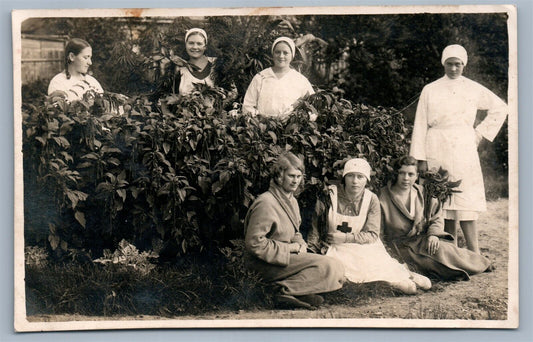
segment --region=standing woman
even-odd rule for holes
[[[245,228],[245,263],[247,267],[259,273],[265,281],[273,283],[277,287],[276,299],[278,303],[291,306],[312,309],[318,306],[323,302],[323,298],[317,294],[337,290],[342,286],[344,270],[341,264],[331,258],[313,254],[307,254],[307,245],[299,231],[301,220],[298,203],[294,196],[294,192],[299,188],[303,179],[304,169],[303,162],[293,154],[289,152],[279,156],[274,164],[272,172],[272,179],[268,191],[258,196],[250,207],[244,222]]]
[[[295,44],[292,39],[285,37],[279,37],[274,42],[271,49],[274,63],[272,67],[266,69],[255,75],[250,84],[244,97],[243,108],[243,113],[259,114],[270,116],[282,117],[286,116],[293,110],[293,106],[298,99],[305,95],[314,93],[312,86],[305,76],[290,67],[290,65],[295,55]]]
[[[388,254],[379,236],[381,216],[379,198],[365,186],[370,179],[371,167],[365,159],[357,158],[347,161],[344,167],[341,184],[338,186],[332,185],[328,188],[330,193],[331,205],[328,212],[318,201],[312,223],[312,229],[308,237],[309,248],[313,251],[334,258],[344,265],[346,278],[350,281],[356,283],[384,282],[406,294],[416,294],[417,286],[422,289],[427,290],[431,288],[431,283],[429,279],[419,274],[410,271]],[[319,217],[323,217],[324,213],[328,217],[319,224]]]
[[[73,38],[65,45],[65,70],[53,77],[49,84],[48,91],[48,95],[60,96],[64,96],[68,101],[81,100],[87,91],[92,90],[100,94],[104,92],[102,87],[98,81],[92,76],[87,74],[89,68],[92,64],[92,49],[89,43],[83,39]]]
[[[211,87],[215,86],[212,73],[214,64],[216,58],[212,57],[207,57],[205,53],[207,46],[208,39],[205,30],[198,28],[192,28],[187,31],[185,35],[185,44],[186,52],[189,58],[188,63],[182,66],[178,67],[177,71],[180,75],[179,94],[183,95],[187,95],[193,92],[195,84],[205,84]]]
[[[469,250],[479,254],[479,250],[476,223],[479,212],[486,211],[485,191],[477,148],[482,138],[492,141],[496,136],[508,113],[507,105],[492,92],[478,83],[461,76],[468,60],[467,51],[461,45],[450,45],[443,50],[441,62],[444,67],[445,76],[425,86],[422,91],[416,113],[410,150],[410,155],[417,159],[419,164],[418,171],[423,172],[430,168],[441,167],[449,171],[452,180],[462,180],[457,192],[452,195],[451,200],[444,203],[443,214],[445,221],[445,231],[456,237],[456,220],[460,224]],[[474,128],[477,110],[488,110],[486,118]]]

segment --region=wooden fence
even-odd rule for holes
[[[23,34],[21,43],[22,47],[21,66],[21,81],[23,85],[41,79],[50,79],[56,74],[64,69],[64,47],[67,40],[67,36],[50,36],[28,35]]]

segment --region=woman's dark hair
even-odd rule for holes
[[[84,49],[91,46],[90,45],[87,41],[79,38],[71,38],[67,43],[65,47],[65,67],[67,79],[70,79],[71,76],[68,70],[68,65],[70,64],[69,55],[71,52],[75,55],[77,55]]]
[[[286,152],[279,155],[277,159],[272,168],[271,176],[274,181],[279,185],[278,181],[285,171],[291,167],[296,169],[302,172],[302,174],[305,174],[305,168],[303,162],[296,156],[290,152]]]
[[[392,177],[392,183],[394,184],[397,182],[399,169],[403,166],[415,166],[418,170],[418,165],[417,161],[414,157],[407,155],[405,155],[393,161],[392,166],[393,170]]]

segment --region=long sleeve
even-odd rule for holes
[[[245,234],[245,245],[247,250],[256,257],[270,264],[285,266],[289,265],[290,253],[289,242],[279,241],[269,238],[272,231],[276,231],[281,223],[276,214],[276,210],[274,209],[274,205],[264,198],[258,198],[251,208],[245,220],[246,233]]]
[[[263,76],[257,73],[253,78],[246,92],[244,97],[242,109],[243,113],[250,113],[254,115],[258,114],[257,104],[258,105],[259,94],[261,87]]]
[[[374,194],[372,194],[366,221],[361,231],[357,234],[349,234],[349,236],[353,236],[353,241],[349,238],[348,242],[354,242],[360,244],[367,244],[375,242],[379,238],[379,234],[381,227],[381,214],[380,203],[378,197]]]
[[[428,236],[435,236],[446,239],[453,240],[453,236],[444,230],[444,221],[442,213],[442,206],[437,199],[431,199],[431,205],[430,214],[431,216],[428,224],[427,233]]]
[[[491,91],[480,85],[482,87],[480,99],[477,107],[481,110],[487,110],[487,115],[483,121],[476,127],[476,131],[480,133],[484,138],[490,141],[494,140],[507,116],[508,112],[508,108],[507,104]]]
[[[409,154],[413,157],[418,160],[426,160],[426,137],[428,125],[427,114],[428,97],[428,93],[427,88],[424,88],[421,93],[417,107],[413,129],[410,150]]]
[[[304,77],[306,82],[306,87],[305,85],[306,90],[306,94],[310,95],[315,94],[315,92],[313,88],[311,83],[307,80],[308,79]]]

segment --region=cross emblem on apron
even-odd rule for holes
[[[342,222],[342,225],[338,225],[336,229],[344,233],[348,233],[352,231],[352,227],[348,226],[348,223],[346,222]]]

